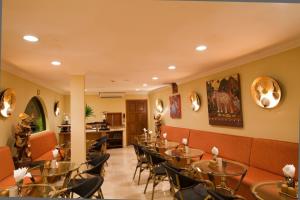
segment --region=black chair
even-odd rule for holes
[[[84,165],[84,163],[87,167],[88,168],[80,173],[83,173],[89,174],[91,175],[102,176],[104,171],[104,163],[106,163],[110,156],[110,154],[106,153],[107,154],[100,155],[94,158],[93,159],[81,164],[82,165]]]
[[[144,170],[148,169],[148,165],[146,157],[143,151],[141,146],[137,144],[133,144],[135,152],[137,159],[137,165],[134,173],[133,180],[135,179],[136,173],[139,168],[138,184],[139,186],[141,174]]]
[[[160,156],[157,152],[144,148],[142,148],[143,152],[145,153],[148,164],[150,171],[149,175],[144,191],[145,194],[150,180],[152,179],[153,180],[153,184],[152,195],[151,199],[153,199],[154,195],[154,191],[156,186],[161,182],[167,180],[167,175],[165,170],[161,163],[165,162],[166,160]]]
[[[215,190],[209,190],[207,191],[209,195],[210,195],[213,200],[245,200],[245,198],[239,195],[230,195],[228,194],[226,195]]]
[[[100,199],[104,199],[101,187],[104,181],[102,177],[98,176],[94,176],[89,178],[82,178],[82,174],[77,174],[73,179],[72,178],[67,186],[67,187],[57,191],[56,190],[53,196],[54,197],[59,198],[57,197],[68,198],[74,198],[74,194],[77,194],[79,197],[84,198],[88,198],[95,197]],[[76,177],[79,176],[79,178]]]
[[[207,180],[196,180],[184,175],[170,164],[166,162],[162,163],[162,165],[165,169],[167,173],[170,183],[171,187],[171,191],[174,192],[174,197],[175,199],[184,200],[201,200],[208,199],[209,196],[207,192],[207,188],[213,187],[213,183]],[[175,189],[177,189],[177,192],[175,192]]]
[[[95,143],[90,146],[88,150],[87,157],[88,159],[92,159],[97,156],[105,153],[105,148],[108,138],[108,136],[106,135],[104,136],[103,136],[95,141]]]

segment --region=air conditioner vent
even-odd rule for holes
[[[120,92],[99,92],[100,99],[101,98],[123,98],[125,94],[126,93]]]

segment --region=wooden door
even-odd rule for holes
[[[148,121],[147,116],[148,118],[147,104],[147,100],[127,100],[126,103],[126,117],[127,115],[126,121],[127,143],[128,145],[133,144],[134,140],[134,137],[142,133],[143,133],[143,128],[148,128]]]

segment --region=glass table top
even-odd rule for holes
[[[192,163],[192,168],[197,171],[206,174],[210,173],[216,176],[239,176],[244,174],[247,170],[247,166],[241,163],[234,161],[222,159],[222,162],[216,166],[214,166],[210,165],[210,160],[202,160]]]
[[[191,148],[188,149],[190,150],[186,151],[182,148],[178,148],[176,149],[169,149],[165,151],[165,153],[166,155],[171,157],[186,158],[193,158],[202,156],[204,153],[205,152],[199,149],[195,149]]]
[[[56,191],[54,187],[46,184],[31,184],[27,185],[23,185],[20,187],[20,191],[18,195],[18,190],[17,186],[15,186],[8,188],[4,190],[0,190],[0,197],[33,197],[46,198],[53,197],[56,195],[55,191]]]
[[[281,193],[281,186],[283,183],[283,181],[270,181],[268,182],[262,182],[257,184],[252,187],[252,192],[256,197],[257,199],[264,200],[272,199],[273,200],[290,200],[299,199],[296,197],[288,196],[288,195]]]

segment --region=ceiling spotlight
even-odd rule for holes
[[[59,61],[52,61],[51,64],[55,66],[60,66],[61,64],[61,62]]]
[[[176,68],[176,66],[175,65],[171,65],[167,68],[170,70],[175,70]]]
[[[200,51],[198,52],[204,51],[208,48],[207,47],[206,45],[200,45],[196,47],[196,51]]]
[[[144,82],[143,87],[147,87],[148,85],[149,84],[145,83]]]
[[[159,78],[155,76],[151,78],[153,79],[151,80],[158,80]]]
[[[39,40],[36,36],[30,35],[27,35],[23,36],[23,39],[29,42],[38,42]]]

